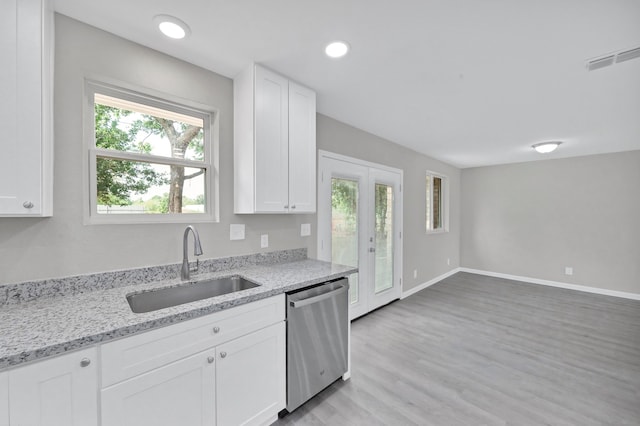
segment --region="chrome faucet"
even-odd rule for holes
[[[198,270],[199,266],[199,262],[196,258],[196,266],[193,270],[189,267],[188,252],[188,235],[190,230],[193,234],[194,240],[194,255],[199,256],[203,254],[198,232],[193,225],[189,225],[185,230],[183,238],[183,262],[181,272],[181,280],[188,280],[190,277],[190,272],[194,272]]]

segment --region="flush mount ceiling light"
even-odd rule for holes
[[[343,41],[335,41],[330,43],[325,47],[325,51],[326,55],[332,58],[340,58],[344,56],[348,53],[349,49],[349,44]]]
[[[539,153],[549,153],[555,150],[562,142],[558,141],[550,141],[546,142],[543,142],[532,145],[532,149],[533,148]]]
[[[153,21],[158,27],[161,32],[166,36],[173,39],[182,39],[191,34],[189,26],[181,20],[175,17],[168,15],[156,15],[153,19]]]

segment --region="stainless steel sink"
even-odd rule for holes
[[[252,288],[258,287],[260,285],[237,276],[203,281],[174,287],[164,288],[156,290],[128,295],[127,299],[133,313],[143,313],[196,301]]]

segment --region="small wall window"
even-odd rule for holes
[[[184,105],[95,82],[87,82],[88,107],[87,122],[89,189],[89,223],[190,222],[213,221],[217,220],[217,203],[214,197],[217,192],[216,172],[214,159],[217,155],[214,131],[215,112],[196,109]]]
[[[426,175],[426,229],[427,233],[444,232],[448,231],[448,180],[446,176],[428,171]]]

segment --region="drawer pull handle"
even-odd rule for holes
[[[27,209],[30,209],[34,207],[34,204],[30,201],[26,201],[23,203],[23,207]]]
[[[213,356],[210,356],[207,358],[207,362],[210,364],[214,363],[214,358]]]
[[[83,358],[80,363],[81,368],[82,367],[86,367],[90,365],[91,361],[89,358]]]
[[[225,352],[221,352],[220,355],[221,358],[225,358],[227,355],[227,353]]]
[[[220,332],[220,327],[217,327],[217,326],[213,328],[213,332],[216,334]]]

